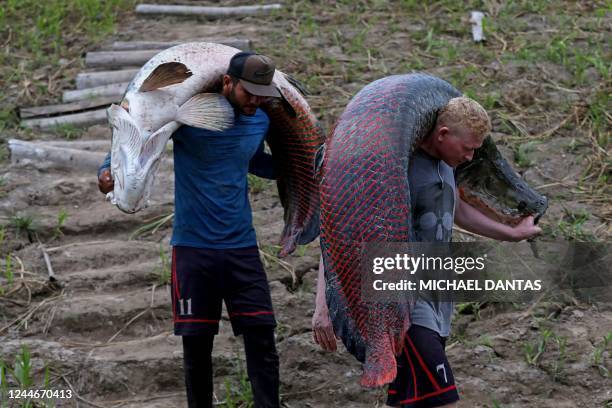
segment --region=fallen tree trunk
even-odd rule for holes
[[[37,118],[22,120],[21,125],[28,128],[38,128],[44,130],[51,130],[60,126],[69,125],[77,127],[84,127],[99,124],[107,123],[106,109],[100,109],[96,110],[65,115],[43,118]]]
[[[36,117],[58,114],[65,114],[74,113],[88,109],[107,106],[116,101],[116,97],[100,97],[97,98],[74,102],[63,104],[51,105],[45,106],[20,108],[20,115],[21,119],[26,119]]]
[[[96,87],[118,83],[125,83],[131,81],[139,70],[138,68],[110,71],[90,72],[85,72],[77,74],[76,81],[76,89],[83,89]]]
[[[74,140],[70,141],[62,140],[46,141],[42,141],[30,142],[38,145],[54,147],[61,148],[66,148],[80,150],[102,152],[108,152],[111,147],[111,142],[110,138],[107,140]]]
[[[100,152],[92,152],[76,149],[55,147],[16,139],[9,139],[8,144],[12,163],[21,165],[32,164],[36,167],[58,167],[70,169],[78,169],[94,173],[104,160],[106,153]]]
[[[160,49],[150,49],[146,50],[118,51],[107,51],[87,52],[85,60],[86,66],[91,67],[98,67],[115,68],[131,66],[141,66],[155,55],[160,52]]]
[[[109,98],[116,102],[120,101],[129,83],[127,81],[122,83],[115,83],[91,88],[65,91],[64,90],[62,98],[63,102],[75,102],[94,98],[103,97]]]
[[[157,49],[161,50],[184,43],[191,42],[209,42],[222,44],[242,50],[251,50],[251,41],[247,39],[193,39],[179,42],[166,42],[144,41],[136,41],[124,42],[120,41],[114,42],[111,48],[115,51],[147,50]]]
[[[136,13],[143,14],[157,14],[180,15],[189,15],[216,18],[249,16],[267,14],[274,10],[282,8],[282,4],[273,4],[254,6],[220,7],[195,6],[175,5],[140,4],[136,8]]]

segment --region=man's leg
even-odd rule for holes
[[[222,302],[220,277],[223,271],[219,261],[222,261],[218,251],[177,246],[173,249],[171,290],[172,296],[172,305],[175,335],[182,336],[184,355],[184,367],[185,381],[189,408],[212,407],[213,396],[212,373],[212,360],[211,356],[215,334],[218,333]]]
[[[389,386],[387,404],[394,407],[411,408],[454,407],[459,398],[452,371],[447,359],[444,349],[446,340],[433,330],[417,325],[412,325],[409,330],[405,339],[404,349],[402,353],[397,359],[397,366],[398,372],[396,378]]]
[[[209,335],[187,336],[182,336],[184,355],[184,368],[186,389],[189,408],[212,408],[213,404],[213,388],[212,351],[214,339],[214,333]]]
[[[274,327],[270,326],[254,326],[252,327],[245,327],[243,330],[248,375],[250,380],[256,408],[274,408],[279,407],[279,358],[275,346],[274,331]]]
[[[225,250],[225,287],[224,296],[232,327],[235,335],[243,334],[244,338],[248,374],[254,394],[255,408],[274,408],[279,407],[279,359],[275,348],[274,330],[276,323],[272,306],[270,290],[257,247]]]

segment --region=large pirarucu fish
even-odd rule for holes
[[[233,123],[234,110],[221,94],[222,79],[231,58],[239,49],[212,43],[186,43],[162,51],[145,64],[130,83],[120,105],[111,105],[107,112],[113,136],[111,152],[111,170],[114,181],[114,191],[107,197],[124,212],[132,213],[146,207],[157,169],[169,138],[183,124],[213,130],[224,130]],[[299,89],[299,84],[277,69],[273,81],[283,98],[272,98],[261,107],[270,117],[270,126],[267,140],[274,156],[280,159],[278,187],[284,210],[285,227],[281,239],[281,256],[292,252],[298,244],[305,244],[315,239],[319,231],[319,197],[312,164],[315,153],[324,140],[324,133]]]
[[[321,246],[325,271],[327,304],[336,334],[341,338],[348,351],[364,364],[361,384],[370,387],[382,385],[393,380],[397,372],[395,356],[400,352],[405,334],[410,325],[409,316],[410,301],[382,303],[364,301],[361,297],[360,261],[363,254],[363,244],[370,242],[407,242],[411,241],[412,221],[408,170],[411,155],[415,147],[434,127],[438,110],[447,104],[449,100],[462,94],[445,81],[425,74],[412,74],[387,77],[367,85],[352,99],[326,141],[321,170]],[[459,168],[457,178],[459,191],[473,203],[483,203],[491,211],[497,210],[515,218],[528,214],[543,215],[548,201],[523,182],[500,155],[491,139],[487,138],[482,148],[476,152],[473,162]]]

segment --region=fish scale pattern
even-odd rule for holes
[[[377,302],[361,297],[361,264],[366,244],[376,242],[409,242],[412,233],[408,168],[413,147],[433,129],[438,110],[461,93],[445,81],[425,74],[411,74],[387,77],[367,85],[351,101],[328,137],[321,172],[321,246],[325,270],[327,303],[336,334],[341,338],[346,347],[363,365],[362,385],[368,387],[379,386],[393,381],[397,372],[395,355],[401,352],[404,334],[410,326],[409,315],[410,302]]]
[[[318,187],[315,181],[314,157],[319,147],[323,144],[325,135],[323,130],[305,102],[292,85],[278,87],[285,99],[295,111],[295,117],[288,115],[286,107],[278,99],[262,106],[270,118],[270,128],[267,139],[274,157],[284,158],[278,162],[280,176],[277,183],[280,197],[285,211],[284,217],[285,225],[280,242],[281,250],[279,256],[286,256],[295,250],[296,245],[301,245],[309,243],[319,235],[319,196]]]

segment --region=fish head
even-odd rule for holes
[[[150,135],[144,134],[127,110],[120,106],[113,104],[107,110],[107,114],[112,133],[111,158],[111,174],[114,181],[114,190],[107,196],[121,211],[128,213],[134,213],[147,207],[156,171],[168,140],[178,126],[175,122],[171,122]]]
[[[490,217],[508,225],[516,225],[524,216],[532,215],[536,223],[548,207],[548,199],[531,187],[518,175],[501,155],[491,137],[487,137],[480,148],[475,151],[473,159],[457,167],[456,179],[460,196],[463,200]]]
[[[154,133],[170,122],[174,120],[178,106],[174,100],[174,96],[172,93],[163,91],[138,92],[129,88],[121,101],[120,107],[127,112],[131,119],[131,123],[138,129],[143,138],[147,139]]]

